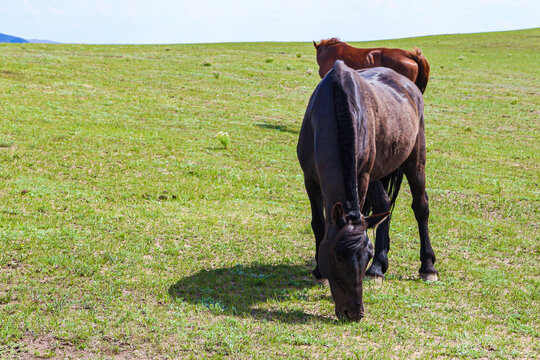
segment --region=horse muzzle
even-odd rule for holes
[[[364,316],[364,309],[363,305],[360,305],[360,308],[356,310],[353,310],[346,307],[340,308],[336,308],[335,312],[337,317],[342,321],[351,321],[356,322],[361,320]]]

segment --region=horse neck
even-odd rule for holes
[[[352,218],[359,218],[360,214],[357,172],[358,159],[363,155],[364,150],[361,144],[365,144],[363,138],[367,135],[366,124],[362,115],[361,103],[358,98],[354,100],[349,97],[357,97],[357,88],[363,85],[361,79],[357,78],[355,82],[355,88],[345,90],[342,76],[348,77],[354,74],[350,69],[343,72],[336,70],[333,83],[334,98],[336,114],[337,136],[339,151],[339,155],[342,169],[344,189],[346,213]],[[350,106],[351,102],[358,107],[354,110]]]

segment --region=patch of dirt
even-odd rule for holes
[[[24,360],[47,359],[63,359],[68,358],[73,359],[90,357],[89,354],[85,354],[75,348],[75,346],[61,340],[57,339],[51,335],[42,335],[36,336],[27,332],[19,342],[19,346],[16,349],[15,359]]]
[[[155,359],[156,357],[149,354],[146,351],[138,349],[119,349],[118,351],[110,352],[92,351],[79,349],[73,344],[67,341],[55,337],[49,334],[45,335],[36,335],[28,333],[23,336],[11,357],[8,355],[7,359],[28,360],[33,360],[50,359],[54,360],[75,359],[110,359],[119,360],[138,359],[142,360]],[[1,354],[2,359],[7,355]]]
[[[0,73],[3,77],[19,77],[23,75],[22,73],[6,70],[1,70]]]

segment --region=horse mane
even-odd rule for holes
[[[343,87],[340,68],[346,65],[339,59],[333,70],[332,83],[333,95],[338,133],[339,151],[340,155],[346,201],[344,203],[346,217],[354,223],[361,221],[357,183],[356,133],[350,108],[349,106],[348,95]]]
[[[319,46],[331,46],[342,42],[339,38],[335,37],[331,37],[333,38],[325,39],[320,41]]]

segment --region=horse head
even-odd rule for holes
[[[326,74],[333,66],[337,58],[338,59],[335,45],[345,43],[341,42],[339,38],[334,37],[334,38],[325,39],[321,40],[318,44],[313,40],[313,44],[316,50],[316,54],[317,62],[319,66],[319,75],[323,78]]]
[[[325,39],[321,40],[318,45],[314,40],[313,43],[315,48],[318,49],[320,45],[321,46],[328,46],[340,43],[342,42],[339,38],[335,37],[327,39]]]
[[[367,235],[367,229],[375,227],[387,217],[390,213],[385,213],[364,217],[355,218],[345,214],[341,203],[337,203],[333,206],[331,220],[319,249],[318,264],[322,275],[328,280],[332,296],[335,303],[335,311],[338,318],[354,321],[360,320],[364,315],[364,308],[362,300],[363,289],[362,288],[363,280],[368,263],[373,257],[373,246]]]

